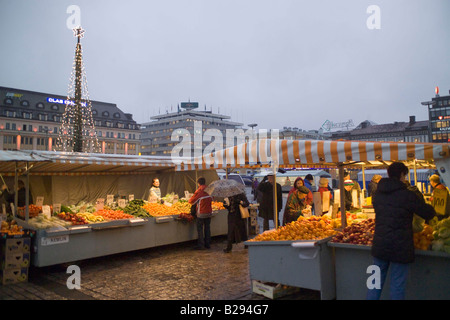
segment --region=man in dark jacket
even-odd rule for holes
[[[367,299],[375,300],[380,298],[381,293],[388,269],[391,268],[390,295],[391,299],[404,299],[407,274],[409,264],[414,262],[414,248],[412,223],[414,212],[426,220],[435,217],[435,211],[431,205],[426,204],[424,200],[419,197],[412,191],[407,189],[405,182],[405,178],[409,171],[403,163],[395,162],[388,167],[388,174],[389,178],[383,178],[379,181],[376,194],[373,199],[373,204],[376,216],[374,237],[371,251],[374,258],[374,264],[380,268],[380,286],[374,288],[370,287],[367,295]]]
[[[264,231],[269,229],[269,220],[274,220],[274,203],[273,190],[275,182],[275,176],[272,174],[268,174],[266,182],[266,178],[260,183],[257,189],[262,194],[261,201],[259,209],[259,214],[263,219],[263,229]],[[281,211],[283,202],[282,197],[282,189],[280,184],[276,183],[277,207],[277,215]],[[280,220],[278,215],[278,226],[280,226]]]

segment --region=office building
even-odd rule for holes
[[[209,129],[216,129],[220,131],[224,139],[221,144],[224,148],[227,145],[226,136],[226,129],[242,129],[243,124],[231,121],[231,116],[214,113],[210,110],[198,110],[198,102],[184,102],[177,107],[177,111],[154,116],[150,118],[152,121],[141,124],[141,155],[161,155],[170,156],[173,149],[181,140],[172,140],[172,133],[181,138],[181,134],[189,135],[188,139],[190,139],[192,146],[191,155],[199,154],[196,151],[202,152],[206,146],[211,143],[210,138],[205,136],[205,132]],[[194,136],[202,136],[202,140],[195,141]],[[238,135],[243,132],[237,132]]]
[[[0,87],[0,150],[51,150],[55,149],[63,114],[65,110],[65,103],[67,96],[58,95],[5,87]],[[129,113],[125,113],[114,104],[96,101],[91,101],[93,118],[96,132],[102,153],[113,154],[138,154],[139,150],[140,137],[139,126]]]

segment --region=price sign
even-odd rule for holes
[[[126,200],[124,199],[119,199],[118,201],[118,205],[120,208],[124,208],[126,205]]]
[[[43,206],[44,198],[43,196],[37,196],[36,199],[36,206]]]
[[[61,212],[61,204],[53,204],[53,211],[54,213],[58,213]]]
[[[107,195],[107,199],[106,201],[107,205],[109,205],[113,203],[114,201],[114,195]]]
[[[102,210],[104,206],[104,203],[105,199],[103,198],[99,198],[100,199],[97,199],[96,204],[96,208],[97,212],[98,210]]]
[[[148,202],[152,203],[156,203],[157,201],[157,197],[155,196],[151,196],[150,195],[149,200]]]
[[[42,211],[43,215],[47,217],[47,218],[51,218],[51,212],[50,207],[49,205],[46,205],[42,206]]]
[[[436,214],[441,215],[445,215],[446,211],[446,207],[448,200],[448,191],[445,189],[434,189],[432,197],[433,197],[432,204],[436,212]]]
[[[130,194],[128,197],[129,202],[130,201],[134,200],[134,194]]]

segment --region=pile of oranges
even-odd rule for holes
[[[176,209],[176,207],[171,206],[167,206],[163,204],[159,203],[147,203],[142,206],[151,216],[162,216],[175,215],[179,215],[180,213],[181,212]]]
[[[431,244],[433,240],[433,233],[434,229],[429,225],[425,223],[423,230],[419,232],[413,234],[414,243],[414,247],[417,249],[424,250],[428,250],[428,249]]]
[[[305,217],[301,216],[297,221],[294,221],[276,229],[270,230],[258,235],[250,241],[270,241],[293,240],[316,240],[326,238],[336,234],[336,232],[328,221],[317,216]]]

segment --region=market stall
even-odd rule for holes
[[[39,267],[74,261],[168,244],[193,240],[197,238],[197,230],[182,205],[186,190],[190,193],[195,191],[197,177],[204,176],[208,182],[218,179],[215,171],[178,171],[170,158],[116,155],[26,151],[0,151],[0,171],[7,184],[18,180],[19,176],[27,181],[27,189],[30,188],[32,201],[22,208],[17,206],[13,213],[15,221],[24,229],[33,230],[32,264]],[[162,183],[161,188],[162,194],[177,195],[164,203],[148,203],[148,207],[142,206],[146,201],[153,177],[158,177]],[[211,236],[227,234],[226,211],[217,206],[211,221]],[[140,201],[139,210],[135,210],[135,205]]]
[[[345,169],[354,168],[385,168],[394,161],[402,161],[412,170],[433,168],[438,170],[446,184],[450,184],[449,169],[449,144],[377,142],[339,141],[268,140],[254,140],[241,145],[198,158],[193,162],[180,164],[181,167],[201,169],[244,168],[271,168],[275,174],[278,168],[296,168],[337,169],[339,173],[340,203],[344,203],[343,177]],[[366,277],[367,261],[363,269],[357,260],[340,259],[341,255],[334,254],[335,248],[329,250],[324,248],[326,234],[319,238],[311,236],[310,232],[318,227],[310,227],[299,236],[296,232],[309,223],[303,219],[294,223],[295,232],[284,227],[264,232],[264,238],[246,242],[249,247],[250,278],[270,282],[319,290],[323,299],[341,298],[335,294],[340,293],[344,286],[348,292],[352,291],[352,282],[348,282],[339,271],[347,268],[342,263],[356,263],[357,267],[352,270],[365,273],[356,275],[359,285],[367,283],[361,279]],[[427,252],[416,262],[419,269],[421,264],[429,266],[437,263],[441,265],[433,269],[433,273],[425,278],[415,274],[415,281],[428,281],[433,284],[447,278],[448,260],[448,253],[433,253]],[[345,228],[348,224],[361,220],[370,221],[365,217],[347,213],[340,216],[338,225],[329,224],[324,220],[322,224]],[[369,245],[359,244],[347,244],[345,250],[359,252],[363,246],[369,255]],[[315,250],[319,253],[312,259],[305,259],[301,257],[306,250]],[[301,243],[309,240],[308,247]],[[330,220],[335,222],[337,218],[332,216]],[[351,276],[351,271],[345,274]],[[441,258],[436,261],[435,256]]]

